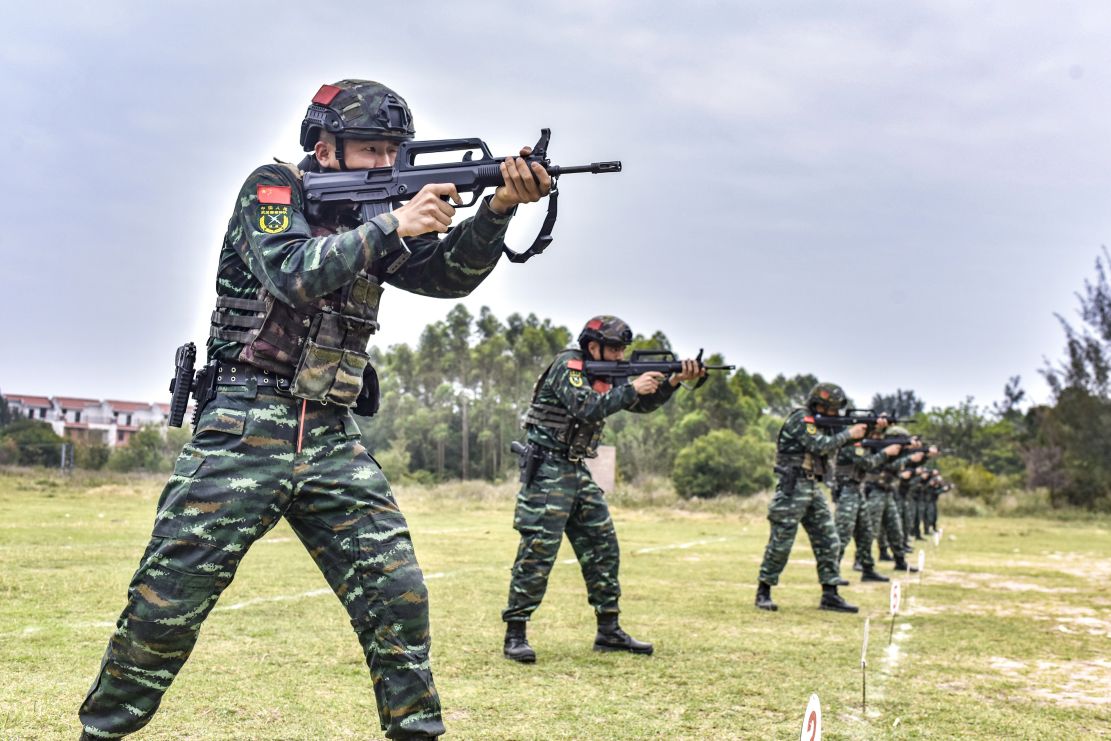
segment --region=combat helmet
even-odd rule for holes
[[[300,142],[305,152],[312,151],[322,131],[328,131],[337,138],[336,157],[343,170],[343,138],[401,141],[413,139],[415,131],[411,112],[405,100],[390,88],[376,81],[345,79],[330,85],[323,84],[312,100],[301,126]]]
[[[596,341],[602,345],[619,346],[626,346],[632,342],[633,336],[631,329],[623,320],[615,316],[607,315],[600,315],[592,318],[587,322],[578,337],[578,344],[585,351],[587,344],[591,341]]]
[[[847,397],[844,391],[840,386],[830,383],[819,383],[810,390],[807,400],[807,406],[812,409],[819,404],[840,410],[847,405]]]

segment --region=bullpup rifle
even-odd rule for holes
[[[614,385],[625,385],[630,378],[649,372],[659,372],[665,374],[678,373],[682,371],[682,363],[671,350],[660,349],[633,350],[631,359],[618,361],[590,360],[583,360],[583,371],[589,378],[606,380]],[[730,371],[735,369],[736,365],[708,365],[702,362],[703,350],[700,349],[695,361],[700,369],[708,371]],[[708,379],[708,375],[700,377],[693,388],[699,388]]]
[[[303,180],[307,214],[316,218],[325,207],[345,204],[355,206],[363,223],[389,211],[397,205],[414,197],[427,184],[453,184],[459,193],[473,193],[472,199],[458,207],[468,207],[476,204],[486,189],[504,185],[499,166],[507,157],[494,157],[485,142],[478,138],[401,142],[393,167],[320,173],[304,173]],[[503,251],[511,262],[524,262],[545,250],[552,241],[551,235],[557,216],[558,179],[561,175],[585,173],[601,174],[621,172],[621,161],[594,162],[588,165],[562,166],[552,164],[547,152],[551,129],[544,128],[538,141],[525,161],[542,165],[552,179],[547,212],[538,235],[527,251],[517,253],[504,246]],[[462,152],[460,161],[425,165],[416,164],[416,156],[444,152]],[[403,246],[386,271],[394,274],[412,254]],[[476,150],[481,152],[481,158],[472,157]]]

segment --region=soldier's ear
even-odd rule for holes
[[[318,139],[314,147],[314,155],[321,166],[327,167],[332,155],[332,148],[330,144],[322,139]]]

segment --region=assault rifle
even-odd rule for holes
[[[649,372],[658,372],[666,374],[682,372],[682,363],[671,350],[660,349],[633,350],[631,359],[618,361],[584,360],[583,371],[588,377],[603,379],[615,385],[625,385],[630,378]],[[702,362],[703,351],[701,348],[695,360],[699,367],[708,371],[730,371],[735,369],[736,365],[707,365]],[[695,385],[696,389],[705,383],[709,376],[702,376]]]
[[[862,409],[848,409],[844,415],[825,415],[817,413],[813,413],[814,424],[822,427],[833,428],[846,428],[858,424],[865,424],[870,428],[875,426],[880,419],[886,419],[889,425],[902,424],[913,424],[914,420],[899,419],[892,414],[884,413],[878,413],[874,410]]]
[[[499,166],[507,157],[494,157],[485,142],[477,138],[401,142],[393,167],[322,173],[304,173],[303,180],[307,214],[318,217],[322,209],[328,206],[347,204],[357,207],[362,222],[368,221],[417,195],[424,186],[430,184],[453,184],[460,193],[471,192],[474,198],[459,207],[467,207],[476,204],[486,189],[504,185]],[[545,250],[552,240],[551,233],[557,217],[558,177],[565,174],[593,173],[598,174],[621,172],[621,161],[594,162],[588,165],[566,166],[552,165],[547,152],[551,129],[544,128],[537,143],[528,157],[523,158],[529,165],[539,162],[553,179],[546,215],[538,236],[528,250],[518,253],[502,247],[511,262],[524,262]],[[443,152],[464,152],[460,161],[438,164],[416,165],[416,156]],[[402,249],[386,270],[395,273],[412,254],[402,242]],[[473,158],[474,149],[481,151],[481,158]]]
[[[890,445],[910,446],[913,442],[913,438],[906,436],[892,436],[879,439],[871,438],[866,438],[860,441],[861,445],[867,449],[880,450]],[[905,450],[901,452],[909,452]]]

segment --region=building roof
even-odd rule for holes
[[[8,394],[3,397],[10,402],[15,402],[25,406],[44,407],[48,408],[52,406],[48,397],[16,394]]]
[[[150,411],[154,407],[159,406],[148,402],[135,402],[115,400],[108,399],[106,403],[113,411],[126,412]]]
[[[101,402],[95,399],[89,399],[73,397],[53,397],[63,409],[83,409],[92,406],[100,406]]]

